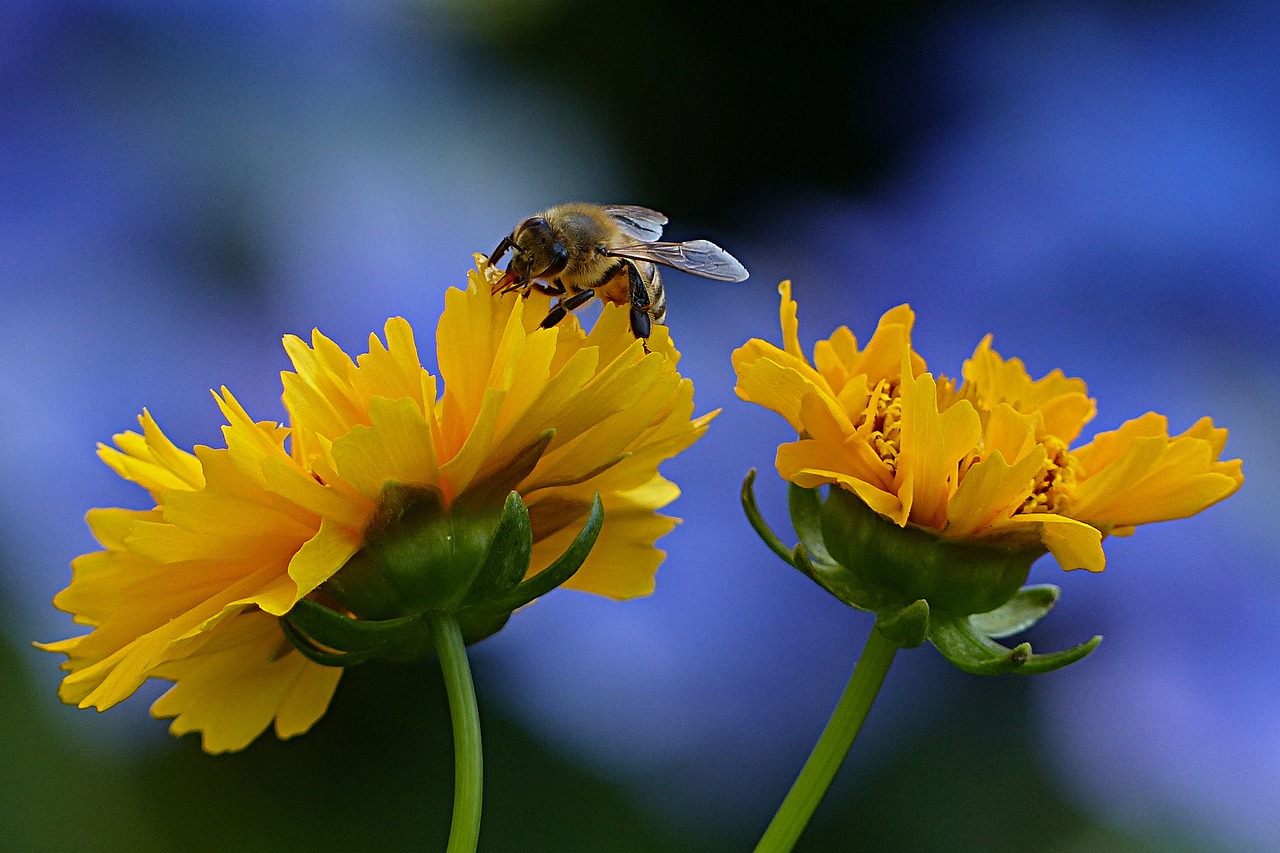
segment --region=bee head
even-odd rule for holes
[[[568,251],[546,219],[536,215],[524,221],[516,229],[513,240],[516,247],[508,270],[515,273],[519,281],[529,281],[533,279],[554,277],[565,269],[569,259]]]

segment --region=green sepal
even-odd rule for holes
[[[532,554],[532,529],[528,510],[516,491],[511,491],[507,496],[498,522],[478,570],[462,603],[463,607],[480,602],[505,596],[521,581],[528,569]]]
[[[393,482],[385,484],[374,516],[364,531],[364,545],[321,588],[360,619],[384,620],[453,608],[464,598],[489,546],[489,540],[497,520],[497,507],[485,517],[458,517],[438,489]]]
[[[280,619],[281,626],[290,642],[310,660],[330,666],[354,665],[375,656],[400,661],[412,660],[422,656],[432,648],[429,626],[420,617],[414,616],[385,620],[368,620],[354,619],[309,599],[302,599]]]
[[[857,609],[869,611],[877,611],[879,602],[865,589],[859,585],[856,576],[839,564],[814,562],[811,558],[804,544],[797,544],[792,553],[792,564],[804,574],[817,583],[830,594],[842,602]]]
[[[1026,580],[1033,562],[1047,551],[1042,545],[1008,547],[943,538],[932,531],[911,525],[901,526],[878,514],[852,492],[833,486],[821,510],[821,537],[833,559],[856,577],[856,585],[872,594],[877,611],[885,604],[903,606],[923,597],[933,609],[956,615],[988,612],[998,608],[1014,596]]]
[[[829,552],[823,538],[822,527],[822,502],[820,490],[803,488],[789,482],[788,491],[788,506],[791,519],[797,535],[815,562],[834,565],[835,561]]]
[[[309,660],[320,665],[332,667],[345,667],[362,663],[374,656],[370,652],[356,654],[332,651],[321,648],[304,635],[284,617],[280,617],[278,621],[283,633],[293,648]]]
[[[1010,650],[976,629],[973,617],[939,617],[935,615],[929,634],[930,641],[949,661],[964,671],[980,675],[994,675],[1012,672],[1022,675],[1036,675],[1060,669],[1085,657],[1102,641],[1100,634],[1081,644],[1062,651],[1045,654],[1033,654],[1029,643],[1024,642]]]
[[[1065,667],[1083,658],[1093,651],[1102,640],[1102,635],[1095,635],[1091,639],[1071,648],[1054,653],[1042,654],[1033,654],[1025,664],[1014,672],[1019,675],[1031,675],[1044,673]]]
[[[471,644],[491,635],[504,626],[512,611],[555,589],[567,581],[578,571],[594,546],[603,524],[605,514],[598,493],[595,494],[584,526],[563,554],[536,575],[518,584],[499,600],[477,602],[474,606],[461,608],[455,615],[461,628],[465,642]]]
[[[458,611],[454,616],[458,623],[466,645],[471,645],[496,633],[505,625],[512,615],[510,611],[500,613],[482,609]]]
[[[604,517],[604,511],[598,492],[593,498],[586,522],[580,532],[562,555],[537,574],[521,583],[499,602],[496,607],[510,611],[525,605],[568,581],[578,570],[585,561],[596,541],[602,528]]]
[[[1028,629],[1033,626],[1049,612],[1058,601],[1060,594],[1059,587],[1050,584],[1024,586],[1008,601],[1000,607],[987,613],[973,614],[970,618],[973,628],[980,634],[996,639],[1008,637]]]
[[[919,599],[896,611],[885,610],[878,614],[875,627],[881,634],[901,648],[914,648],[923,644],[928,637],[930,624],[930,607],[925,599]]]
[[[978,675],[996,675],[1014,671],[1026,663],[1031,656],[1031,647],[1029,643],[1023,643],[1010,649],[975,631],[968,617],[935,614],[929,629],[929,639],[942,655],[961,670]]]
[[[751,468],[745,478],[741,490],[741,502],[749,522],[757,534],[770,549],[782,559],[794,568],[800,568],[793,560],[792,551],[785,546],[776,534],[763,518],[759,510],[754,494],[753,486],[757,473],[756,468]]]

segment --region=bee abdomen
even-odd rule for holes
[[[667,308],[665,289],[662,282],[661,275],[656,266],[648,264],[648,269],[651,274],[646,288],[650,303],[647,312],[652,322],[659,324],[665,324]]]
[[[651,305],[648,313],[652,321],[658,324],[665,324],[665,319],[667,311],[666,299],[664,290],[659,286],[651,295]]]

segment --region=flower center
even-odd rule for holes
[[[900,446],[902,406],[898,391],[898,383],[882,378],[871,392],[864,423],[869,426],[868,437],[869,444],[884,463],[890,473],[896,473]]]
[[[1045,513],[1065,514],[1071,493],[1077,482],[1081,467],[1074,455],[1070,453],[1067,444],[1054,436],[1045,436],[1041,441],[1046,451],[1046,459],[1035,477],[1033,489],[1015,514],[1024,513]]]

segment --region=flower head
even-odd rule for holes
[[[280,738],[303,733],[324,713],[342,671],[305,657],[286,636],[280,620],[307,597],[332,599],[331,580],[367,546],[371,530],[385,531],[387,520],[434,506],[446,513],[465,505],[470,516],[507,519],[512,491],[527,510],[528,576],[535,576],[575,543],[598,495],[606,520],[589,555],[565,585],[617,599],[648,594],[663,554],[653,544],[677,522],[656,512],[680,493],[656,468],[698,439],[715,413],[693,419],[693,387],[677,371],[678,354],[662,326],[649,338],[649,353],[627,333],[627,311],[608,305],[589,334],[572,319],[546,330],[538,328],[550,299],[540,294],[491,298],[487,267],[480,266],[465,291],[450,289],[436,335],[440,382],[421,365],[412,328],[401,318],[387,321],[384,342],[371,335],[369,351],[353,359],[317,330],[309,344],[291,335],[283,341],[295,370],[282,374],[287,425],[255,421],[225,387],[213,396],[226,419],[224,448],[178,449],[144,410],[140,433],[125,432],[98,453],[117,473],[149,490],[155,506],[148,510],[96,509],[87,518],[103,548],[73,561],[73,581],[53,602],[92,630],[87,634],[40,647],[68,655],[60,696],[68,703],[105,710],[133,693],[149,677],[176,682],[151,708],[155,717],[173,717],[173,734],[199,730],[210,753],[242,748],[273,723]],[[466,536],[446,529],[449,542]]]
[[[906,304],[886,312],[864,348],[846,326],[815,346],[812,362],[799,347],[796,304],[787,281],[780,286],[784,349],[755,338],[733,354],[739,396],[781,413],[801,436],[778,449],[777,467],[781,477],[805,488],[831,483],[854,494],[878,514],[903,528],[909,524],[945,538],[994,545],[1040,544],[1066,569],[1103,570],[1105,559],[1101,544],[1104,535],[1129,535],[1138,524],[1188,517],[1233,494],[1243,482],[1240,460],[1219,460],[1228,433],[1205,418],[1180,435],[1170,436],[1165,417],[1151,412],[1081,446],[1072,446],[1096,411],[1083,381],[1057,371],[1033,381],[1020,359],[1003,360],[986,336],[963,367],[961,382],[930,373],[910,342],[914,315]]]
[[[796,304],[787,281],[780,286],[783,348],[755,338],[733,353],[739,397],[779,412],[800,436],[778,448],[776,466],[791,486],[791,516],[801,543],[789,550],[765,524],[754,503],[749,475],[742,499],[752,525],[775,552],[847,604],[878,613],[877,628],[904,648],[930,641],[958,667],[979,674],[1043,672],[1069,664],[1092,651],[1101,637],[1052,655],[1032,655],[1028,643],[1009,650],[994,640],[1022,631],[1042,617],[1058,598],[1055,586],[1024,587],[1032,562],[1048,551],[1064,569],[1104,569],[1103,536],[1129,534],[1140,524],[1189,516],[1231,495],[1242,484],[1241,462],[1219,460],[1228,433],[1205,418],[1180,435],[1170,436],[1165,418],[1151,412],[1080,446],[1074,443],[1096,410],[1083,382],[1057,371],[1033,381],[1019,359],[1004,360],[985,337],[963,368],[960,382],[930,372],[910,343],[914,315],[906,304],[887,311],[863,348],[846,326],[816,345],[810,361],[799,346]]]

